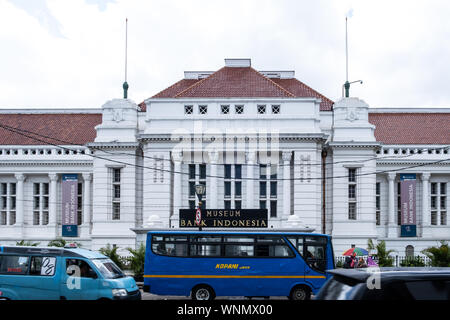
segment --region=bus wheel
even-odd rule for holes
[[[292,300],[309,300],[311,295],[311,292],[309,288],[305,286],[297,286],[292,289],[289,297],[291,301]]]
[[[215,294],[213,289],[210,287],[206,285],[200,285],[193,288],[191,296],[193,300],[212,300],[215,298]]]

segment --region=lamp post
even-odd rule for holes
[[[196,213],[196,217],[195,219],[196,223],[199,227],[199,231],[202,231],[201,225],[202,221],[201,213],[202,201],[202,196],[205,194],[206,190],[206,186],[202,184],[197,184],[199,185],[195,185],[195,191],[198,197],[199,201],[199,205]]]

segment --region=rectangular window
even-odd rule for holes
[[[121,168],[113,168],[112,171],[113,178],[112,181],[112,220],[120,220],[120,216],[121,212],[120,208],[121,200]]]
[[[266,105],[258,105],[257,108],[257,113],[260,114],[265,114],[266,112]]]
[[[207,114],[207,105],[199,105],[199,114],[202,114],[203,115]]]
[[[261,181],[260,184],[260,198],[265,198],[267,194],[267,182],[265,181]]]
[[[447,183],[442,183],[432,182],[431,184],[430,207],[431,205],[431,225],[447,225]]]
[[[225,202],[224,200],[224,205],[225,209],[231,209],[231,201],[227,200]]]
[[[349,168],[348,171],[348,219],[351,220],[356,220],[357,218],[357,199],[356,195],[357,185],[356,173],[357,169],[355,168]]]
[[[376,184],[376,225],[381,225],[381,185],[378,181]]]
[[[240,201],[235,201],[235,209],[241,209],[242,207],[242,202]]]
[[[238,164],[234,165],[228,164],[224,164],[224,195],[225,199],[230,201],[230,206],[237,199],[241,199],[242,195],[242,165]]]
[[[16,183],[1,183],[0,186],[0,225],[14,225],[16,222]]]
[[[34,183],[33,186],[33,225],[48,225],[49,221],[49,183]]]
[[[45,276],[54,276],[56,268],[56,257],[51,257],[33,256],[31,259],[30,271],[30,275]]]
[[[270,201],[270,216],[273,218],[277,217],[277,201]]]
[[[82,225],[83,221],[83,184],[78,182],[77,206],[78,204],[77,213],[77,223],[78,225]]]
[[[225,181],[225,192],[224,194],[226,198],[232,197],[231,196],[231,182],[229,181]]]
[[[243,114],[244,112],[244,105],[235,105],[235,113],[238,114]]]
[[[242,194],[242,182],[240,181],[236,181],[235,184],[235,197],[237,198],[241,198]]]
[[[225,165],[224,166],[225,171],[224,173],[225,179],[231,179],[231,165],[227,164]]]
[[[280,105],[272,105],[272,114],[279,114],[280,112]]]
[[[185,114],[188,115],[193,114],[193,106],[191,105],[186,105],[185,107],[184,105]]]
[[[196,203],[197,197],[195,187],[196,185],[201,184],[206,186],[206,182],[207,170],[206,164],[189,164],[188,168],[189,168],[188,186],[189,190],[189,195],[188,203],[191,208],[192,203]],[[206,187],[205,189],[205,193],[202,197],[202,209],[206,208]]]
[[[221,113],[224,114],[229,114],[230,110],[230,106],[228,105],[222,105],[221,108]]]

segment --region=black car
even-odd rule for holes
[[[327,271],[333,276],[324,285],[315,297],[316,300],[450,300],[450,268],[362,268],[360,269],[337,269]]]

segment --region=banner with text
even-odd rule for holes
[[[416,231],[416,174],[400,174],[401,201],[401,237],[416,237],[417,232]]]
[[[78,218],[77,214],[78,200],[78,174],[63,174],[62,177],[62,237],[78,237],[78,228],[77,223]]]
[[[267,209],[202,209],[201,222],[200,227],[225,228],[268,228],[268,213]],[[179,225],[180,228],[191,227],[199,227],[195,222],[196,214],[196,209],[179,209],[180,218]]]

